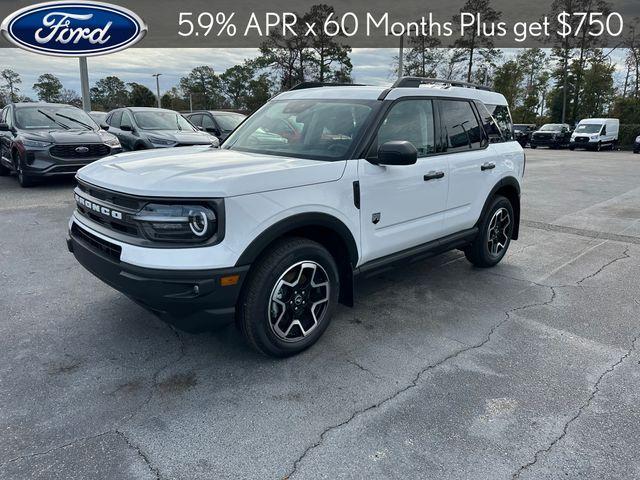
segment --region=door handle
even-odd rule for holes
[[[496,167],[495,163],[494,163],[489,162],[482,165],[481,168],[482,171],[491,170],[495,168]]]
[[[424,181],[427,181],[444,178],[445,174],[445,173],[441,171],[435,172],[437,171],[433,171],[423,176]]]

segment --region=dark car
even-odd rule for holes
[[[197,127],[217,137],[222,143],[232,132],[246,117],[246,115],[234,112],[224,111],[198,111],[184,115],[189,121]]]
[[[552,148],[561,148],[569,145],[572,132],[570,126],[567,124],[545,124],[531,135],[530,145],[533,150],[539,146],[546,146]]]
[[[6,176],[12,171],[16,171],[20,185],[24,187],[31,186],[39,179],[53,176],[74,174],[80,168],[98,159],[122,151],[121,145],[116,137],[100,127],[87,113],[80,109],[69,105],[42,103],[14,103],[6,106],[0,113],[0,175]]]
[[[180,114],[172,110],[146,107],[128,107],[111,111],[107,117],[106,122],[110,127],[110,131],[118,137],[125,150],[141,150],[146,149],[201,145],[211,145],[218,146],[219,142],[215,137],[194,127],[191,123]]]
[[[536,129],[536,124],[514,124],[513,128],[514,130],[514,139],[520,143],[523,148],[530,142],[532,134]]]

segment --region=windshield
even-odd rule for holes
[[[143,130],[176,130],[197,131],[184,117],[176,113],[170,112],[164,112],[145,111],[141,112],[135,112],[134,117],[137,124]]]
[[[602,125],[600,124],[580,124],[576,129],[576,133],[584,133],[591,134],[598,133],[602,130]]]
[[[525,125],[514,125],[514,131],[519,132],[525,131],[529,130],[529,127]]]
[[[216,115],[215,119],[221,128],[225,131],[231,131],[235,129],[246,117],[240,114],[225,114],[223,115]]]
[[[563,127],[563,125],[559,124],[549,124],[542,126],[540,129],[540,131],[561,131]]]
[[[38,130],[38,129],[57,130],[79,129],[90,130],[98,130],[99,128],[95,121],[83,110],[69,106],[36,106],[16,108],[15,114],[17,127],[21,129]]]
[[[230,136],[223,148],[260,153],[323,160],[331,160],[344,159],[352,144],[370,115],[376,102],[352,100],[345,101],[337,100],[290,100],[286,101],[274,101],[268,104],[251,117]]]

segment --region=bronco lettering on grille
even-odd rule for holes
[[[111,217],[115,219],[122,220],[123,218],[123,213],[116,210],[111,209],[96,203],[90,201],[85,199],[79,195],[75,194],[75,199],[78,204],[88,209],[105,216]]]

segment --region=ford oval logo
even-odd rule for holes
[[[75,152],[82,154],[87,153],[88,153],[90,149],[88,147],[84,146],[80,146],[75,148]]]
[[[111,53],[127,48],[141,40],[147,32],[147,27],[140,17],[128,9],[115,5],[99,2],[62,1],[42,3],[21,9],[8,16],[0,26],[0,31],[10,42],[21,48],[41,54],[61,56],[90,56]]]

